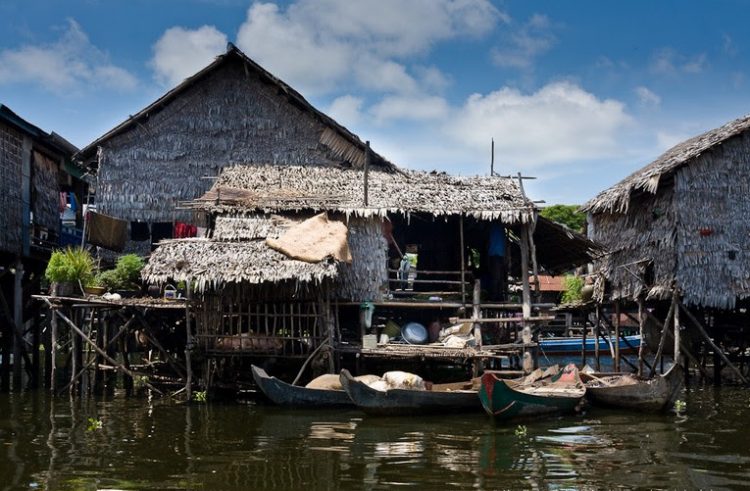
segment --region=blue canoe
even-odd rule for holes
[[[541,337],[539,341],[540,350],[547,355],[554,354],[580,354],[582,351],[582,337],[563,337],[545,338]],[[641,342],[641,335],[631,335],[619,340],[619,348],[621,354],[637,352]],[[609,343],[605,337],[599,337],[599,349],[604,354],[609,353]],[[595,341],[594,337],[587,336],[586,341],[586,351],[592,354],[595,350]],[[611,337],[613,344],[615,338]]]

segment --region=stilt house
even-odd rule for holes
[[[683,142],[670,149],[653,162],[598,195],[582,207],[589,215],[589,236],[606,247],[609,252],[598,264],[598,269],[606,283],[606,295],[613,299],[666,299],[676,288],[686,305],[722,309],[733,309],[750,297],[750,254],[748,250],[750,203],[750,116],[746,116]],[[600,281],[598,293],[602,297],[604,284]]]

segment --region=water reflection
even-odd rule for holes
[[[650,487],[732,489],[750,482],[750,453],[744,443],[744,421],[750,414],[746,391],[704,389],[684,394],[688,407],[684,417],[671,414],[649,415],[593,410],[585,415],[525,423],[528,432],[516,432],[516,424],[494,424],[482,414],[419,418],[372,418],[355,411],[293,411],[249,404],[176,405],[158,400],[115,398],[103,399],[50,398],[41,392],[0,396],[0,489],[356,489],[386,489],[397,485],[431,489],[574,488]],[[101,422],[101,428],[90,429],[89,418]]]

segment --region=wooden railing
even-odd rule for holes
[[[465,298],[472,288],[473,278],[472,272],[450,271],[436,271],[415,269],[408,270],[406,279],[401,277],[402,271],[397,269],[388,269],[389,292],[393,295],[399,297],[422,296],[434,296],[443,297],[447,296]],[[461,281],[463,275],[464,281]]]

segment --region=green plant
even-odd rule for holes
[[[679,399],[675,401],[674,406],[675,410],[677,413],[681,413],[685,411],[687,407],[687,403],[684,401]]]
[[[120,257],[117,261],[115,270],[119,272],[123,279],[128,283],[136,283],[140,278],[140,273],[145,265],[144,259],[135,254],[127,254]]]
[[[145,375],[136,375],[133,380],[135,389],[142,389],[146,387],[149,383],[149,377]]]
[[[103,423],[100,419],[94,418],[89,417],[87,421],[88,421],[87,431],[91,432],[92,431],[96,431],[102,429],[103,425]]]
[[[93,276],[94,266],[94,260],[86,249],[69,247],[64,250],[57,250],[52,253],[45,272],[45,276],[49,281],[58,283],[69,282],[76,282],[80,281],[85,284],[89,282]]]
[[[193,393],[193,398],[192,396],[193,401],[205,403],[207,399],[207,392],[205,391],[197,391]]]
[[[562,295],[561,299],[562,303],[573,303],[581,300],[582,296],[581,292],[584,285],[584,280],[582,277],[570,275],[566,275],[564,279],[564,284],[565,290]]]
[[[107,270],[101,272],[97,274],[94,281],[105,287],[109,290],[114,290],[123,289],[125,285],[125,282],[117,270]]]
[[[525,438],[527,435],[527,431],[528,433],[527,427],[524,425],[518,425],[515,430],[515,436],[519,438]]]

